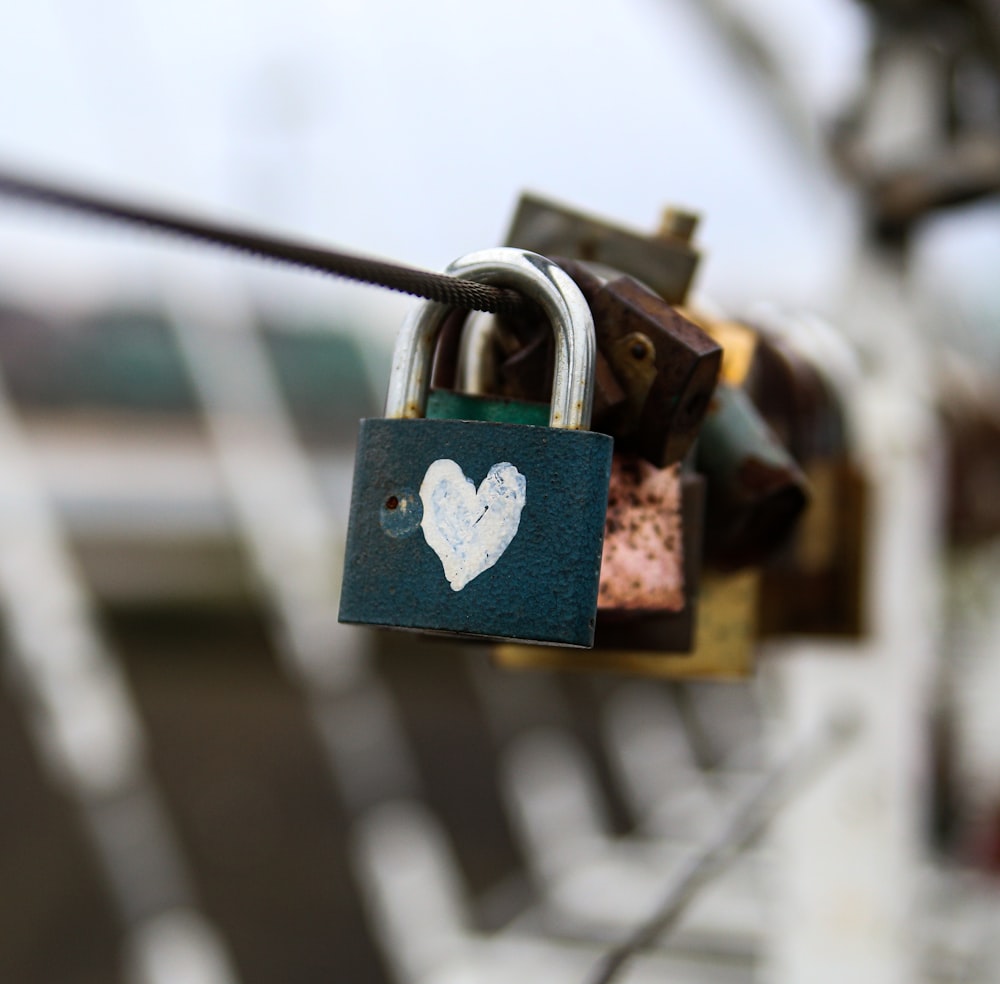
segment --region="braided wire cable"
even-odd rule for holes
[[[514,313],[529,303],[517,292],[374,258],[361,256],[301,242],[247,228],[199,218],[174,211],[137,203],[19,175],[0,169],[0,195],[32,203],[62,208],[88,215],[115,220],[235,250],[244,253],[413,295],[454,307],[493,313]]]

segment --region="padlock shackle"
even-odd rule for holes
[[[592,314],[581,290],[569,275],[552,261],[538,254],[512,247],[496,247],[466,255],[448,266],[447,274],[481,283],[511,288],[536,302],[552,325],[555,335],[555,370],[550,411],[550,427],[589,430],[593,398],[593,380],[596,346]],[[425,414],[433,353],[438,335],[451,308],[434,302],[427,302],[412,310],[400,330],[394,352],[384,416],[391,419],[422,418]]]

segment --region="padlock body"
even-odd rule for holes
[[[369,419],[361,421],[352,495],[340,613],[340,621],[403,629],[583,647],[592,646],[613,442],[609,436],[595,432],[505,423],[419,419]],[[520,487],[520,511],[491,496],[498,473],[509,488],[514,478]],[[462,578],[453,576],[456,555],[469,560]],[[489,564],[465,583],[462,579],[485,563]],[[510,515],[519,513],[512,533]],[[477,539],[480,523],[488,534]]]

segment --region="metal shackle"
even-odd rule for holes
[[[537,303],[552,325],[555,335],[555,367],[549,423],[553,428],[589,430],[594,389],[595,335],[591,311],[580,289],[567,273],[549,259],[533,252],[509,247],[496,247],[469,254],[453,262],[446,270],[447,274],[481,283],[514,289]],[[384,416],[391,419],[424,417],[430,378],[432,357],[438,335],[451,308],[435,302],[425,302],[410,313],[402,325],[395,345]]]

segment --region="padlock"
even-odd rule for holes
[[[635,453],[619,450],[619,432],[613,431],[614,447],[599,587],[595,646],[642,648],[658,651],[682,652],[691,648],[703,519],[703,480],[691,474],[681,477],[679,464],[659,469]],[[427,417],[506,421],[525,424],[545,424],[549,405],[495,395],[495,366],[484,338],[499,328],[484,318],[472,316],[465,336],[459,337],[453,316],[447,319],[436,354],[434,380],[427,403]],[[602,290],[607,281],[571,268],[571,273],[594,312],[594,291]],[[657,309],[647,315],[644,327],[661,342],[658,317],[672,318],[673,310],[652,295],[666,314]],[[597,341],[622,338],[613,325],[595,323]],[[636,315],[627,303],[616,309],[624,320]],[[697,364],[697,356],[687,361],[677,356],[687,369]],[[689,372],[675,372],[675,378],[689,379]],[[638,284],[630,278],[615,278],[613,285],[626,281]],[[604,319],[614,312],[605,304]],[[647,399],[645,387],[638,403]]]
[[[762,636],[808,635],[855,639],[864,635],[866,626],[864,573],[867,563],[869,484],[863,469],[853,456],[841,395],[822,371],[794,348],[792,342],[760,330],[756,354],[746,382],[747,391],[772,429],[777,433],[802,468],[811,489],[810,502],[791,538],[764,566],[761,593],[760,629]]]
[[[556,256],[552,257],[581,288],[594,316],[598,350],[598,368],[593,427],[613,435],[616,451],[636,453],[659,469],[681,461],[696,439],[718,379],[722,357],[720,345],[639,280],[601,266]],[[487,360],[496,364],[493,390],[520,399],[545,399],[547,361],[551,348],[548,335],[528,317],[500,319],[494,337],[503,354]]]
[[[977,548],[994,540],[1000,535],[1000,388],[994,374],[983,367],[963,362],[954,356],[942,368],[937,401],[947,455],[945,495],[945,521],[949,547],[959,549]]]
[[[635,277],[556,256],[556,260],[575,279],[592,309],[599,352],[605,355],[626,396],[623,406],[595,419],[595,426],[614,435],[616,450],[636,452],[659,469],[683,460],[699,433],[719,377],[723,354],[721,345]]]
[[[698,217],[682,209],[665,208],[659,230],[652,234],[641,233],[529,194],[522,194],[506,238],[507,244],[545,254],[601,264],[637,278],[670,304],[682,304],[685,299],[701,256],[691,244]]]
[[[693,644],[698,603],[704,516],[704,478],[692,472],[681,473],[679,466],[656,470],[643,460],[616,452],[617,462],[613,462],[594,649],[635,650],[651,655],[687,655]]]
[[[613,458],[598,599],[599,620],[629,620],[653,613],[676,613],[686,608],[680,466],[657,469],[639,457],[616,451]]]
[[[733,570],[763,562],[787,542],[809,500],[809,485],[799,466],[768,427],[743,389],[722,383],[716,389],[696,448],[696,468],[706,476],[708,484],[705,548],[706,561],[721,570]]]
[[[585,647],[592,646],[613,440],[610,436],[590,431],[595,346],[592,317],[582,293],[563,270],[542,256],[511,247],[478,251],[452,263],[447,272],[461,278],[513,288],[536,302],[551,321],[556,339],[556,363],[548,426],[424,418],[434,345],[449,309],[424,303],[406,319],[396,343],[384,418],[361,421],[352,495],[340,613],[341,621],[427,632]]]
[[[760,572],[751,568],[727,574],[707,572],[702,576],[698,602],[697,629],[689,651],[684,653],[660,652],[638,649],[594,649],[582,654],[560,648],[504,644],[493,648],[493,658],[497,665],[510,669],[565,670],[604,672],[681,680],[743,680],[754,673],[757,641],[757,618]]]
[[[510,669],[567,670],[603,672],[676,680],[744,680],[755,671],[761,574],[756,568],[727,573],[701,570],[701,532],[703,524],[704,478],[694,473],[682,473],[682,483],[685,602],[681,611],[642,615],[632,619],[608,618],[599,610],[595,648],[585,653],[560,648],[506,644],[493,647],[493,660],[499,666]]]

